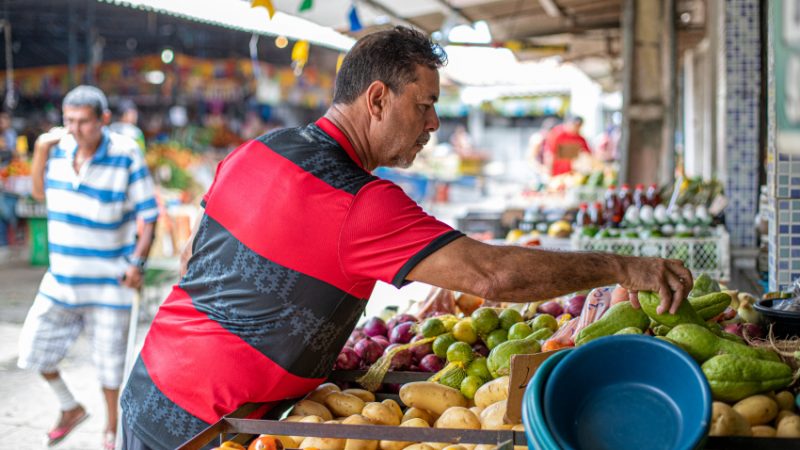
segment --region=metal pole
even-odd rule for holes
[[[665,75],[664,80],[665,85],[664,94],[664,108],[665,113],[663,127],[664,132],[662,150],[663,154],[661,159],[662,165],[659,175],[661,183],[667,183],[673,180],[675,175],[675,144],[677,87],[677,51],[675,14],[676,16],[675,0],[664,0],[665,38],[662,45],[663,59]]]
[[[623,4],[622,19],[622,46],[623,68],[622,78],[623,84],[623,100],[622,111],[623,115],[619,153],[619,172],[618,176],[620,184],[627,182],[630,176],[629,171],[629,163],[631,150],[630,145],[631,134],[630,129],[631,122],[630,111],[630,107],[633,102],[632,96],[634,91],[632,86],[633,78],[633,61],[635,49],[635,31],[634,27],[635,23],[634,19],[635,13],[635,0],[626,0]]]
[[[71,89],[77,84],[77,73],[76,73],[78,57],[77,33],[75,7],[75,2],[68,2],[68,83]]]

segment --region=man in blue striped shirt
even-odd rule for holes
[[[80,333],[85,329],[92,344],[94,361],[107,405],[107,422],[104,445],[113,448],[117,419],[117,402],[122,376],[130,309],[135,290],[141,286],[144,262],[149,252],[155,223],[158,214],[152,181],[137,143],[129,137],[111,132],[106,127],[110,117],[106,96],[93,86],[79,86],[68,93],[63,101],[64,128],[56,128],[41,136],[35,144],[32,168],[34,197],[47,201],[50,266],[42,281],[21,333],[19,367],[39,371],[54,391],[60,403],[61,414],[57,423],[47,436],[48,446],[58,443],[89,415],[74,398],[60,376],[57,366]],[[137,220],[141,225],[137,234]]]

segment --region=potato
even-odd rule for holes
[[[418,444],[413,444],[406,447],[404,447],[408,450],[436,450],[436,449],[428,444],[424,443],[416,443]]]
[[[798,416],[795,413],[790,411],[783,410],[778,413],[778,414],[775,420],[775,422],[776,426],[780,424],[780,423],[784,418]]]
[[[284,448],[297,448],[300,442],[289,436],[279,435],[269,435],[263,434],[258,437],[265,436],[271,436],[275,439],[281,442]]]
[[[486,407],[482,412],[479,417],[481,424],[481,429],[492,430],[502,430],[509,429],[514,425],[505,423],[505,416],[507,405],[507,400],[502,400]]]
[[[766,424],[773,420],[778,415],[778,405],[776,401],[765,395],[754,395],[737,402],[732,408],[748,421],[752,425],[761,425]]]
[[[345,450],[377,450],[379,442],[378,440],[368,440],[346,439]],[[347,425],[371,425],[372,423],[365,416],[356,414],[346,418],[340,423]]]
[[[479,444],[475,446],[473,450],[494,450],[496,447],[496,445],[490,444]]]
[[[435,428],[470,429],[481,430],[481,423],[478,417],[470,410],[464,407],[454,406],[455,407],[448,408],[439,418],[434,425]]]
[[[365,404],[361,412],[362,415],[375,424],[380,425],[386,425],[395,426],[400,425],[400,418],[389,407],[382,403],[373,402]]]
[[[306,416],[295,415],[291,415],[279,421],[295,422],[298,422]]]
[[[422,419],[428,423],[430,426],[435,420],[432,414],[425,410],[413,407],[409,407],[403,415],[401,421],[403,423],[409,420],[414,418],[418,418]]]
[[[389,408],[397,417],[399,421],[398,423],[402,422],[403,414],[402,410],[395,400],[391,399],[384,399],[381,403]]]
[[[794,397],[791,392],[787,391],[781,391],[775,395],[775,399],[778,405],[780,411],[795,411],[795,401]]]
[[[332,383],[323,383],[317,387],[314,391],[310,392],[304,399],[314,401],[318,403],[323,404],[326,397],[332,392],[340,392],[340,388],[336,384]]]
[[[521,424],[515,424],[512,426],[512,430],[515,431],[519,431],[524,432],[525,430],[524,425],[520,423]]]
[[[338,417],[345,417],[361,413],[365,403],[360,398],[353,395],[340,392],[331,392],[325,399],[325,405]]]
[[[405,405],[419,408],[427,410],[435,414],[440,415],[450,407],[456,406],[463,407],[467,405],[467,399],[462,395],[460,391],[434,382],[422,381],[407,383],[402,386],[399,393],[401,400]]]
[[[426,442],[422,444],[424,444],[428,445],[434,449],[435,450],[442,450],[450,444],[442,442]]]
[[[400,441],[382,440],[379,444],[380,450],[401,450],[408,446],[412,444],[412,442]],[[426,421],[420,418],[412,418],[400,424],[401,427],[412,427],[429,428],[430,426]]]
[[[354,389],[345,389],[340,392],[353,395],[361,399],[366,403],[375,401],[375,396],[372,392],[362,389],[358,389],[352,388]]]
[[[468,450],[463,445],[457,444],[450,444],[443,448],[442,450]]]
[[[475,405],[484,408],[494,403],[508,398],[509,382],[509,376],[504,376],[495,379],[481,386],[476,392],[474,397]]]
[[[306,416],[301,418],[298,422],[305,423],[324,423],[324,420],[318,416]],[[302,444],[302,442],[308,437],[304,436],[289,436],[295,441]]]
[[[310,416],[318,416],[325,420],[332,420],[333,416],[329,410],[323,405],[311,400],[301,400],[296,403],[290,413],[291,415]]]
[[[480,416],[480,415],[483,411],[486,408],[475,406],[469,408],[476,416]]]
[[[312,447],[321,450],[344,450],[345,443],[345,439],[332,438],[306,437],[301,443],[299,447],[301,449]]]
[[[775,436],[779,438],[800,438],[800,416],[796,416],[785,417],[778,425]]]
[[[752,432],[748,421],[737,412],[730,406],[721,402],[715,401],[712,405],[712,416],[709,436],[751,436]]]
[[[776,433],[776,429],[770,426],[766,425],[755,425],[751,427],[752,435],[755,437],[775,437]]]

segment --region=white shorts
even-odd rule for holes
[[[92,347],[92,355],[101,385],[109,389],[119,389],[122,380],[131,310],[92,306],[86,307],[65,307],[57,304],[41,295],[37,295],[24,323],[20,337],[18,367],[46,373],[56,371],[58,365],[85,327]]]

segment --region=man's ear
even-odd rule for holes
[[[101,121],[103,125],[107,125],[110,123],[111,119],[111,112],[109,111],[104,111],[101,117]]]
[[[370,116],[377,120],[381,120],[384,116],[388,102],[389,90],[388,86],[383,81],[373,81],[368,87],[366,91],[366,99],[368,112]]]

